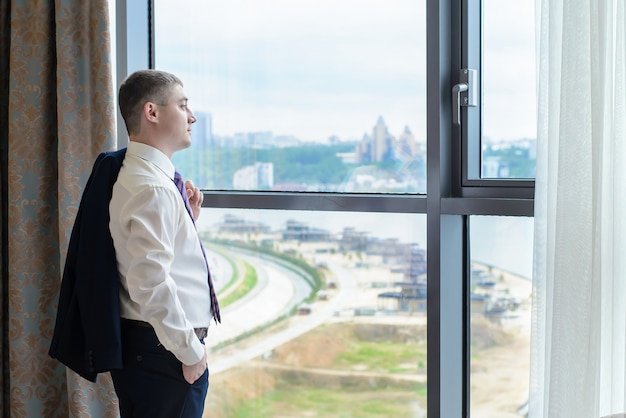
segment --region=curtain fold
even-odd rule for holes
[[[4,416],[5,407],[8,403],[8,386],[4,383],[9,381],[9,368],[7,351],[8,333],[8,306],[4,302],[8,293],[8,264],[7,225],[8,227],[7,184],[8,156],[7,148],[8,142],[8,130],[4,127],[8,127],[8,98],[9,86],[8,79],[10,24],[9,13],[9,2],[5,0],[0,0],[0,223],[0,278],[0,352],[0,408],[1,416]]]
[[[2,384],[3,396],[2,410],[5,416],[26,417],[90,416],[99,417],[118,417],[117,403],[110,379],[106,374],[94,385],[78,377],[47,355],[53,329],[61,277],[69,238],[83,189],[97,153],[115,147],[113,83],[112,78],[108,5],[107,0],[40,0],[35,2],[26,0],[1,1],[2,27],[0,44],[3,64],[1,106],[7,122],[0,127],[3,150],[6,157],[6,201],[2,208],[3,225],[7,232],[3,239],[3,268],[7,273],[5,289],[0,301],[7,316],[3,324],[2,356],[9,369],[3,368]]]
[[[626,411],[625,391],[626,325],[626,173],[624,166],[626,159],[626,53],[625,38],[626,15],[623,0],[537,0],[538,132],[535,216],[534,283],[531,354],[531,382],[530,417],[596,417]]]

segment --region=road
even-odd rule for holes
[[[278,332],[247,346],[234,344],[223,350],[212,350],[217,344],[234,338],[269,323],[288,312],[309,295],[310,287],[300,276],[267,258],[247,253],[236,253],[241,256],[257,270],[258,282],[255,289],[239,301],[227,307],[222,314],[222,323],[216,326],[212,326],[206,339],[210,370],[212,375],[222,372],[243,362],[264,355],[279,346],[315,328],[348,307],[357,291],[356,279],[340,265],[328,265],[334,271],[338,284],[336,292],[328,301],[313,303],[311,315],[297,317],[290,327]]]

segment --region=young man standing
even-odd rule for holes
[[[181,81],[174,75],[158,70],[143,70],[131,74],[122,84],[119,91],[119,105],[130,139],[124,160],[112,192],[110,204],[110,227],[120,278],[120,302],[123,360],[123,368],[111,373],[120,404],[121,417],[173,417],[198,418],[202,416],[208,385],[208,373],[203,342],[212,317],[219,322],[219,309],[204,252],[193,221],[199,216],[203,195],[190,181],[184,183],[170,160],[173,154],[190,146],[192,125],[196,120],[188,105]]]

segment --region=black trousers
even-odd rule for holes
[[[119,402],[121,418],[202,418],[205,400],[208,390],[208,370],[191,386],[184,378],[182,372],[182,363],[170,352],[160,344],[153,329],[135,324],[131,321],[122,320],[123,369],[110,371]]]

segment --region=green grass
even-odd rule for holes
[[[223,308],[245,296],[248,293],[256,286],[258,279],[257,272],[251,265],[246,262],[242,262],[244,269],[244,278],[242,282],[231,292],[227,294],[224,298],[220,299],[220,306]]]
[[[318,373],[300,372],[298,365],[292,369],[253,369],[247,373],[224,376],[233,386],[226,390],[215,389],[209,396],[215,396],[222,406],[219,417],[261,418],[266,417],[297,418],[309,416],[319,418],[378,418],[415,416],[417,410],[426,410],[427,390],[426,383],[393,378],[405,374],[424,374],[426,365],[426,342],[419,339],[411,343],[370,340],[376,336],[363,330],[355,332],[357,325],[346,323],[324,325],[298,338],[301,342],[293,347],[299,350],[311,350],[309,354],[318,352],[322,355],[327,337],[331,336],[344,343],[334,362],[328,366],[328,373],[324,375],[323,367]],[[289,355],[284,353],[270,360],[280,365]],[[424,331],[422,327],[403,328],[404,332],[420,333]],[[302,367],[312,367],[305,362]]]
[[[218,296],[229,291],[230,288],[236,283],[238,276],[239,272],[236,264],[226,251],[225,251],[219,246],[213,245],[207,242],[204,247],[209,248],[213,251],[219,254],[230,264],[232,271],[232,275],[229,279],[228,283],[222,288],[218,294]],[[207,241],[203,239],[203,242]]]
[[[350,343],[349,347],[340,354],[336,362],[336,367],[343,368],[352,368],[355,366],[365,366],[367,371],[375,371],[393,373],[415,373],[419,368],[423,368],[426,362],[426,352],[425,347],[420,347],[413,344],[403,344],[388,342],[377,342],[355,341]],[[406,367],[407,364],[411,364],[415,367]]]
[[[321,288],[324,281],[324,273],[316,267],[310,265],[304,260],[296,256],[290,255],[283,253],[277,252],[269,248],[252,244],[240,242],[234,242],[229,240],[213,239],[210,241],[215,245],[231,246],[255,252],[259,254],[263,254],[288,263],[282,266],[299,275],[311,285],[311,292],[306,301],[311,301],[315,299],[317,293]]]
[[[377,390],[354,392],[345,389],[339,390],[297,387],[271,391],[261,397],[240,406],[234,410],[232,416],[241,417],[291,417],[314,416],[320,418],[352,418],[399,417],[411,416],[417,400],[416,393],[425,393],[425,387],[414,390],[387,388]],[[425,397],[419,402],[424,407]]]

